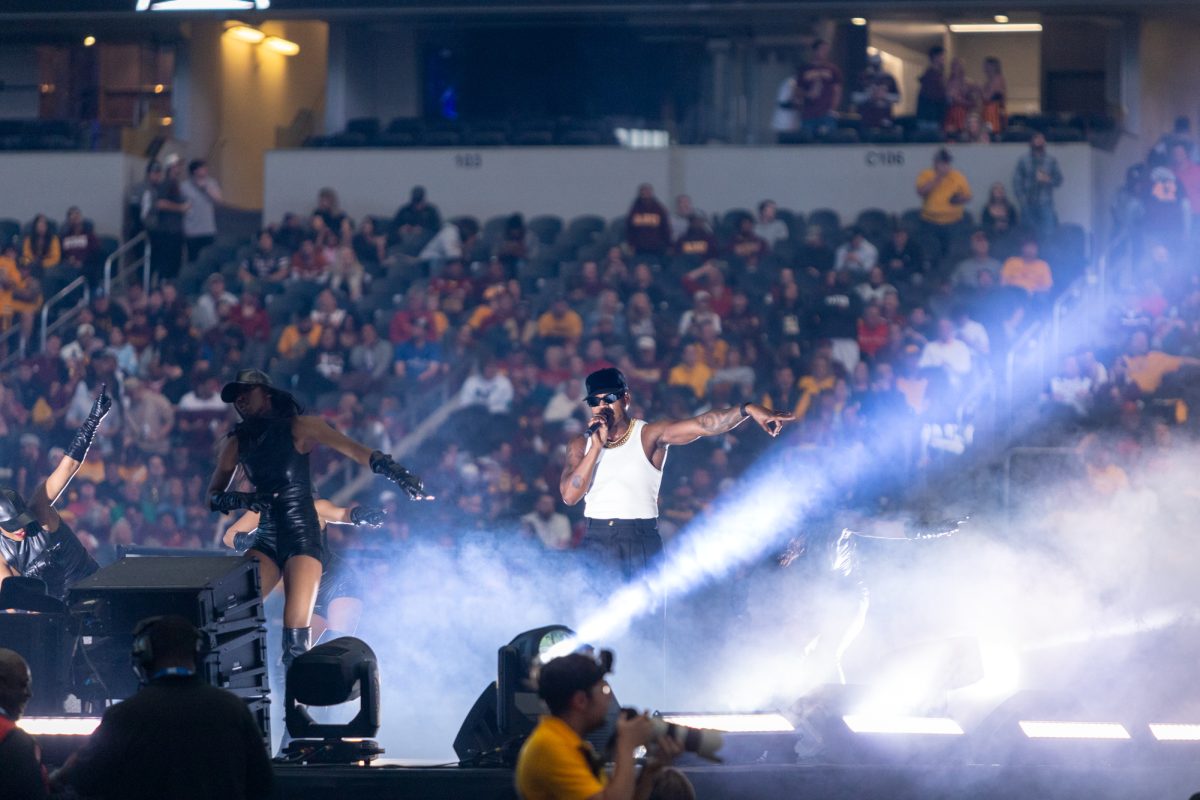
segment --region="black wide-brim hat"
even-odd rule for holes
[[[281,395],[294,400],[289,393],[272,385],[270,378],[266,373],[256,369],[246,369],[238,372],[234,380],[223,387],[220,395],[223,402],[232,403],[243,390],[260,386],[272,394]]]
[[[48,595],[46,583],[38,578],[16,576],[5,579],[0,585],[0,609],[42,612],[47,613],[62,613],[67,610],[66,605],[59,600]]]
[[[13,489],[9,487],[0,487],[0,528],[8,532],[13,533],[24,529],[35,522],[35,518],[19,494]]]

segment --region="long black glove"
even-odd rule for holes
[[[350,510],[350,520],[353,525],[363,527],[377,528],[381,526],[385,520],[387,512],[383,509],[366,506],[356,506]]]
[[[255,543],[257,537],[255,531],[247,532],[243,531],[235,534],[233,538],[233,549],[239,554],[245,554]]]
[[[80,426],[66,453],[68,457],[78,462],[83,462],[91,445],[100,422],[108,413],[112,406],[112,400],[106,393],[106,383],[102,383],[99,393],[87,418]]]
[[[404,467],[395,462],[391,456],[376,450],[370,456],[370,468],[376,474],[382,475],[389,480],[393,482],[412,499],[420,499],[424,497],[422,480]]]
[[[210,498],[210,510],[227,514],[236,510],[244,509],[261,513],[269,508],[269,500],[263,494],[251,492],[226,492],[213,492]]]

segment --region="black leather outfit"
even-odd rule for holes
[[[97,571],[98,565],[65,521],[60,521],[58,528],[52,534],[41,527],[18,542],[0,534],[0,558],[20,576],[38,578],[46,582],[48,595],[64,601],[70,586]]]
[[[308,454],[301,454],[295,448],[292,430],[293,417],[245,420],[236,426],[233,433],[238,439],[239,461],[257,492],[272,495],[270,508],[262,512],[254,548],[271,558],[281,569],[289,558],[304,554],[324,562],[324,536],[314,504]]]
[[[330,550],[326,550],[326,556],[321,580],[314,607],[314,613],[327,618],[329,605],[333,600],[346,597],[364,600],[364,595],[360,577],[357,570],[344,559]]]

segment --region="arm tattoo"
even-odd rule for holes
[[[576,474],[571,481],[571,486],[577,489],[582,486],[582,477]]]
[[[706,435],[715,435],[727,432],[735,427],[744,419],[738,407],[733,407],[726,409],[709,411],[699,416],[697,420]]]

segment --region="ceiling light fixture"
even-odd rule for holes
[[[300,46],[295,42],[276,36],[269,36],[262,42],[264,46],[286,56],[292,56],[297,55],[300,51]]]
[[[250,44],[259,44],[266,38],[266,34],[257,28],[251,26],[240,22],[227,23],[225,33],[234,38]]]
[[[1009,16],[1002,14],[998,14],[994,16],[994,21],[999,24],[1005,24],[1009,23]]]
[[[948,26],[952,33],[1021,33],[1042,32],[1043,26],[1039,23],[953,23]]]
[[[137,0],[135,11],[244,11],[248,10],[261,11],[270,8],[270,0]]]
[[[96,40],[95,36],[89,35],[83,39],[83,47],[91,47],[96,44]]]
[[[861,27],[867,25],[867,19],[862,17],[855,17],[850,19],[852,25]]]

